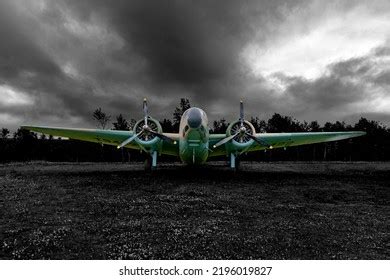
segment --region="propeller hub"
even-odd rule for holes
[[[239,130],[241,134],[247,133],[246,132],[247,128],[246,130],[245,126],[243,126],[239,128],[241,129]]]

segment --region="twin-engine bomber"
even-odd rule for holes
[[[88,129],[36,126],[22,126],[23,129],[55,136],[66,137],[72,139],[110,145],[115,145],[118,149],[123,148],[137,149],[147,153],[146,169],[156,168],[158,155],[164,154],[179,157],[184,164],[195,165],[204,164],[209,158],[224,155],[230,158],[230,166],[233,170],[238,168],[238,158],[245,153],[270,149],[341,140],[361,136],[367,134],[362,131],[332,132],[308,132],[286,133],[256,133],[254,126],[244,118],[244,109],[242,100],[240,104],[240,112],[239,119],[231,123],[228,127],[225,134],[210,134],[207,115],[201,108],[191,107],[182,114],[178,133],[164,133],[160,124],[157,120],[149,116],[147,102],[145,98],[143,104],[144,118],[138,121],[131,131]]]

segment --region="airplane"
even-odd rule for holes
[[[191,107],[182,114],[178,133],[164,133],[160,124],[157,120],[149,116],[147,102],[144,98],[143,105],[144,118],[138,120],[131,131],[95,129],[85,129],[37,126],[22,126],[22,129],[60,137],[109,145],[115,145],[118,149],[123,148],[137,149],[146,153],[145,169],[149,170],[157,168],[157,157],[162,154],[179,157],[182,162],[191,165],[200,165],[205,163],[209,158],[224,155],[230,158],[230,168],[237,170],[239,166],[239,157],[245,153],[270,149],[333,141],[341,140],[365,135],[366,133],[362,131],[330,132],[305,132],[283,133],[256,133],[254,126],[244,118],[244,103],[240,101],[240,109],[239,118],[229,125],[225,134],[210,134],[207,115],[201,108]]]

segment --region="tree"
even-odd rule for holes
[[[130,128],[129,124],[126,119],[121,115],[123,114],[119,114],[116,118],[116,122],[113,123],[114,128],[112,129],[117,130],[129,130]]]
[[[10,132],[7,128],[2,128],[1,133],[1,138],[4,139],[5,139],[9,136]]]
[[[300,123],[295,120],[294,120],[289,116],[283,116],[277,113],[276,113],[268,120],[267,127],[267,131],[270,132],[292,132],[301,131],[302,127]]]
[[[305,121],[302,123],[301,123],[295,119],[294,120],[295,122],[298,126],[300,131],[309,131],[310,129],[310,125]]]
[[[27,130],[19,128],[14,134],[14,139],[18,141],[31,141],[37,139],[37,134],[33,132],[31,132]]]
[[[98,125],[99,126],[103,129],[105,129],[108,122],[109,122],[111,118],[112,117],[103,112],[101,108],[100,107],[94,111],[93,114],[93,118],[97,121]]]
[[[257,116],[256,118],[252,117],[251,116],[250,122],[254,127],[256,132],[261,133],[265,133],[267,130],[267,124],[264,120],[260,120]]]
[[[176,132],[179,128],[179,126],[181,118],[184,112],[191,107],[189,100],[185,98],[181,98],[180,101],[179,106],[175,108],[175,110],[173,114],[173,126]]]
[[[367,136],[369,136],[381,134],[383,137],[386,132],[386,128],[376,121],[370,121],[363,117],[359,119],[358,123],[355,124],[354,129],[357,130],[361,130],[367,132]]]
[[[383,125],[376,121],[371,120],[371,121],[365,118],[361,118],[354,126],[354,130],[360,130],[365,131],[368,135],[354,139],[354,142],[358,145],[354,148],[359,151],[359,155],[365,160],[383,160],[387,158],[390,153],[390,130]]]
[[[37,151],[37,134],[24,129],[19,128],[14,134],[14,140],[16,148],[16,157],[17,159],[30,160],[36,158],[38,154]]]
[[[319,121],[311,121],[307,126],[307,131],[312,132],[319,132],[321,131],[321,127],[318,122]],[[325,145],[321,143],[322,144],[314,144],[311,146],[312,152],[312,160],[316,160],[316,150],[323,147],[324,151],[324,159],[326,156],[326,147]]]
[[[103,129],[105,129],[108,122],[110,121],[111,117],[102,111],[102,110],[100,107],[94,111],[93,114],[93,118],[97,121],[98,125],[99,128],[99,126]],[[101,159],[103,162],[104,158],[104,147],[102,142],[101,144]]]
[[[345,122],[336,121],[335,123],[326,122],[324,126],[324,131],[345,131],[346,129],[346,127]]]
[[[163,121],[159,122],[161,123],[161,125],[163,132],[166,132],[171,133],[175,132],[174,129],[172,122],[170,119],[165,119],[164,117]]]
[[[133,130],[135,125],[137,121],[136,120],[132,118],[131,120],[130,118],[129,125],[129,129],[132,130]]]
[[[316,121],[312,121],[308,126],[308,130],[311,132],[320,132],[321,130],[321,128],[318,122]]]
[[[229,124],[227,123],[225,119],[221,119],[221,120],[213,122],[213,128],[212,132],[215,133],[219,133],[223,134],[226,133],[227,129]]]

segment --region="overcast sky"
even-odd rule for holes
[[[225,117],[229,122],[238,117],[239,100],[244,99],[246,114],[268,119],[275,111],[301,120],[317,120],[322,124],[326,121],[343,120],[353,124],[361,115],[390,125],[390,1],[282,1],[278,0],[268,1],[154,1],[60,0],[56,1],[34,0],[0,0],[0,127],[7,127],[13,130],[23,124],[84,127],[95,127],[91,115],[97,106],[113,116],[121,113],[128,118],[141,118],[143,97],[148,97],[151,115],[157,118],[172,117],[172,112],[181,97],[188,98],[192,105],[203,108],[212,120]]]

